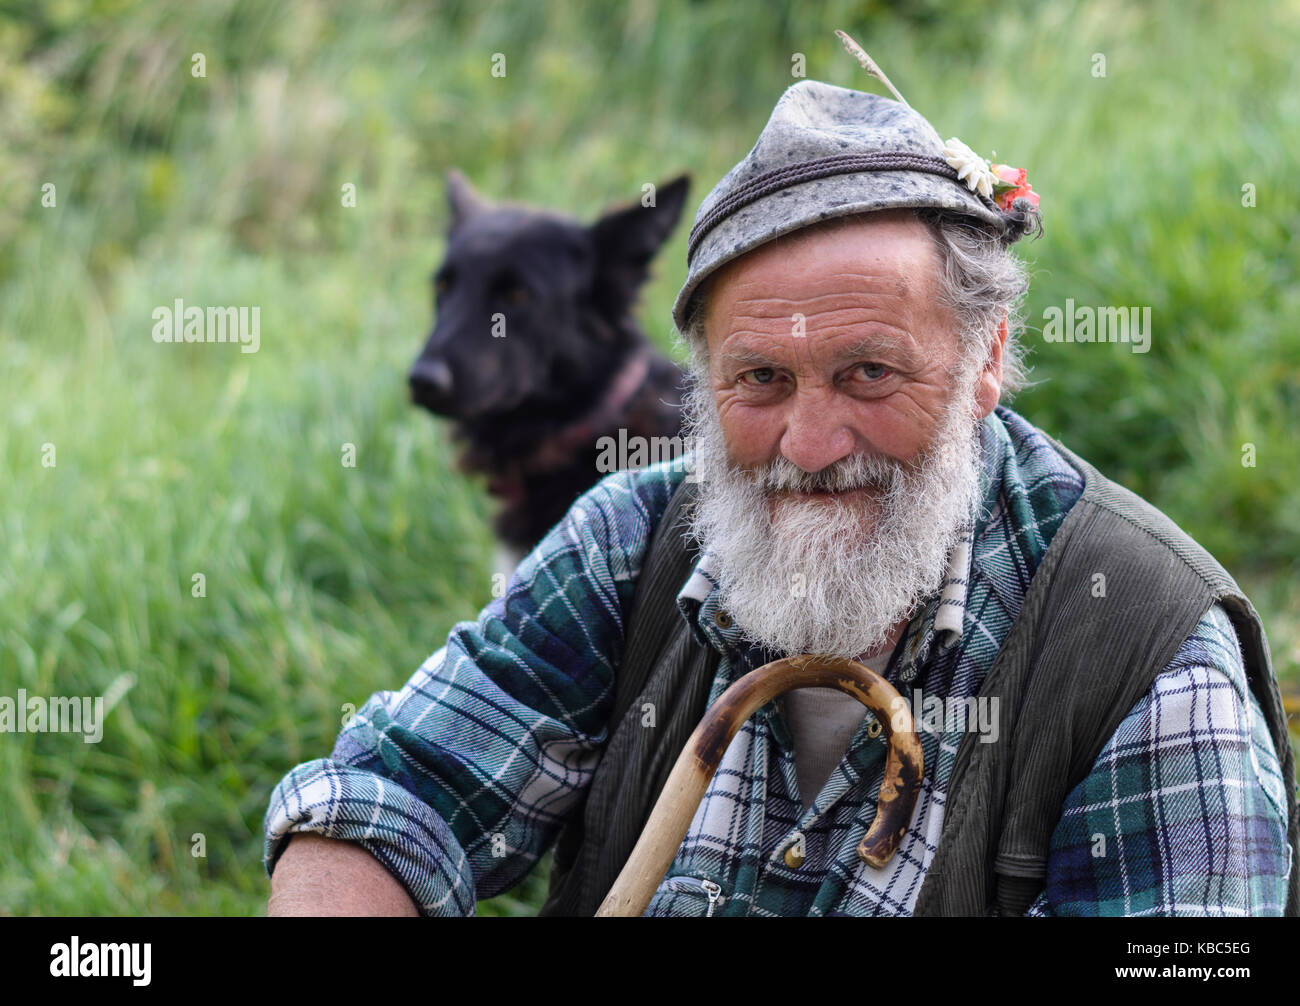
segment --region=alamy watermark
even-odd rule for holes
[[[104,698],[84,696],[29,697],[25,689],[19,688],[16,697],[0,696],[0,733],[82,733],[84,743],[99,743],[103,736]]]
[[[996,696],[942,697],[931,695],[925,697],[920,689],[913,689],[911,709],[906,698],[899,696],[891,701],[891,724],[896,732],[906,729],[910,720],[913,730],[936,734],[947,732],[977,732],[981,743],[995,743],[1000,735],[999,719],[1000,698]]]
[[[83,942],[73,935],[67,943],[54,943],[50,949],[50,975],[54,977],[131,977],[133,986],[142,987],[151,984],[151,943],[109,943]]]
[[[606,435],[597,439],[596,444],[598,455],[596,463],[597,471],[606,474],[627,469],[639,469],[664,462],[677,462],[670,470],[686,470],[686,481],[694,483],[700,481],[695,469],[693,446],[693,438],[689,436],[629,436],[626,428],[619,428],[617,437]]]
[[[152,330],[153,342],[161,343],[239,343],[241,353],[256,353],[260,347],[260,306],[231,306],[202,308],[194,305],[186,306],[181,298],[176,298],[171,306],[156,306],[151,315],[155,323]]]
[[[1151,330],[1151,306],[1136,307],[1106,306],[1095,308],[1088,306],[1076,307],[1073,298],[1067,298],[1064,309],[1053,305],[1044,310],[1043,339],[1050,343],[1130,343],[1132,353],[1146,353],[1150,350]]]

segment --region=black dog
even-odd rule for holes
[[[600,438],[666,438],[679,437],[682,372],[672,361],[655,351],[630,314],[651,261],[678,221],[690,182],[685,175],[659,187],[651,207],[639,201],[610,211],[589,227],[550,211],[486,203],[454,169],[447,177],[451,216],[445,260],[434,276],[437,321],[409,375],[413,402],[455,422],[453,433],[462,446],[461,469],[487,475],[489,492],[504,504],[495,521],[496,535],[512,554],[497,560],[511,568],[561,519],[574,500],[604,474],[597,442]]]

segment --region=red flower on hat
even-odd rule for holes
[[[1027,181],[1027,173],[1025,169],[1019,169],[1001,164],[992,164],[991,169],[998,179],[994,186],[994,197],[997,206],[1005,212],[1010,212],[1016,198],[1024,198],[1030,201],[1035,208],[1039,207],[1040,198]]]

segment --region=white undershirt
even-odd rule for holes
[[[794,744],[797,780],[804,810],[810,806],[846,753],[848,745],[867,712],[866,707],[852,696],[833,688],[818,687],[793,690],[783,695],[783,714]],[[893,652],[888,649],[882,655],[869,659],[858,658],[860,662],[882,675]]]

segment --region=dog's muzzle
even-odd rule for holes
[[[452,413],[454,384],[450,367],[441,360],[421,360],[416,361],[408,377],[413,402],[435,413],[446,415]]]

